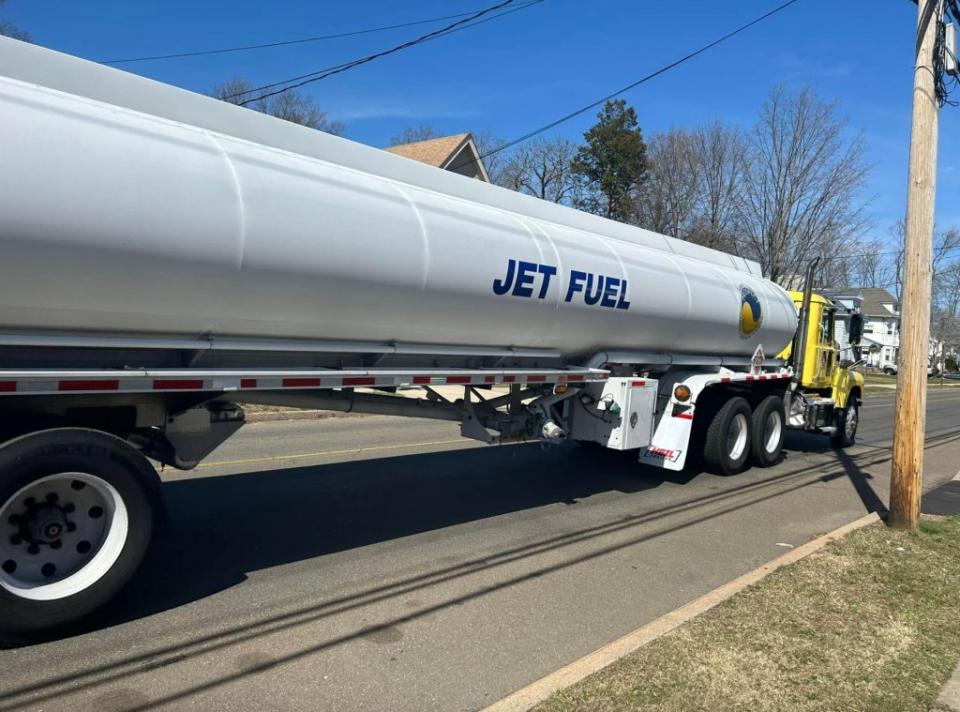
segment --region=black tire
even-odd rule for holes
[[[782,398],[776,395],[770,395],[763,399],[753,411],[752,426],[752,457],[753,463],[761,467],[770,467],[779,463],[784,455],[782,451],[786,428],[786,421],[784,407]]]
[[[749,404],[744,398],[737,396],[726,401],[714,415],[705,433],[703,459],[707,470],[716,474],[729,475],[741,472],[747,465],[751,452],[751,435],[752,425],[751,410]]]
[[[856,434],[859,422],[859,405],[855,397],[851,397],[848,402],[846,407],[836,410],[835,423],[837,430],[831,437],[831,443],[833,447],[839,449],[851,447],[856,443]]]
[[[140,566],[161,513],[159,478],[154,468],[141,453],[121,439],[99,431],[79,428],[63,428],[33,433],[10,441],[0,448],[0,505],[4,552],[0,572],[0,644],[10,646],[62,628],[94,613],[116,595]],[[63,570],[40,582],[28,578],[44,558],[66,557]],[[72,541],[99,527],[102,539]],[[49,588],[49,600],[37,600],[25,594]],[[53,500],[42,495],[46,489],[67,491]],[[87,506],[100,495],[107,497],[106,507]],[[36,539],[58,531],[62,534],[54,541]],[[18,537],[24,545],[37,540],[25,549],[12,546]],[[56,518],[56,529],[44,528]],[[19,572],[13,556],[22,561]],[[27,541],[16,533],[19,526]],[[87,477],[91,487],[80,478]]]

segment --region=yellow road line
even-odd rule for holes
[[[461,443],[466,441],[462,438],[452,440],[448,440],[366,447],[297,454],[272,456],[225,461],[201,463],[196,469],[230,466],[302,459],[309,458],[319,458],[379,451],[429,447]]]

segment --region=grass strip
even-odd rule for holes
[[[928,710],[960,657],[960,517],[940,518],[924,517],[917,532],[893,531],[880,524],[860,529],[804,559],[779,570],[696,619],[545,701],[535,709],[541,712],[639,710],[691,711],[696,710],[864,710],[877,711]]]

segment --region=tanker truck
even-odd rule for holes
[[[779,462],[786,427],[822,433],[843,448],[854,443],[863,378],[840,364],[830,302],[810,292],[789,293],[764,278],[756,262],[536,199],[151,80],[13,40],[0,38],[0,605],[0,637],[10,642],[77,622],[103,608],[136,571],[161,520],[161,489],[156,464],[190,470],[244,425],[244,405],[267,404],[458,421],[463,436],[491,444],[574,441],[631,453],[639,464],[675,470],[694,465],[724,475]]]

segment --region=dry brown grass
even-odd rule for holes
[[[636,710],[692,711],[697,710],[890,710],[928,710],[960,656],[960,518],[925,519],[918,533],[893,532],[880,524],[862,529],[795,564],[782,569],[686,625],[539,705],[540,712]]]

